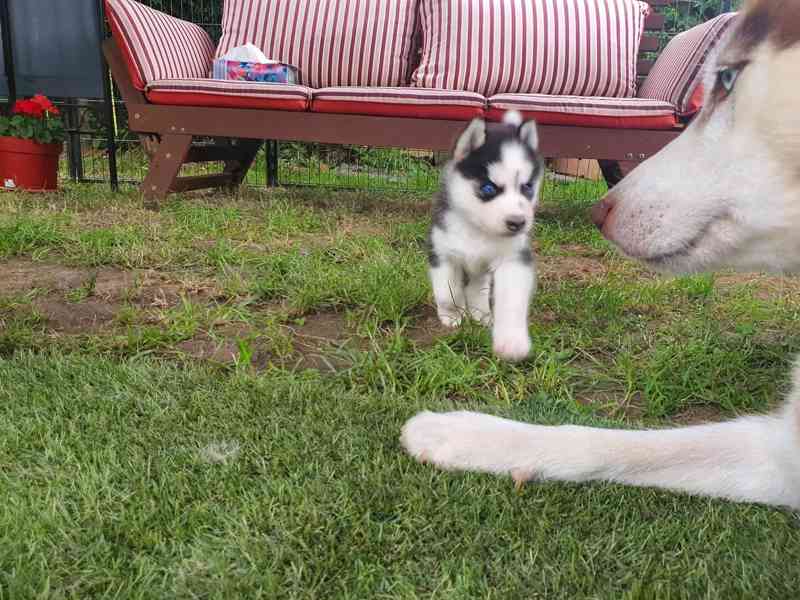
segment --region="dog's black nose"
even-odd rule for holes
[[[522,230],[525,225],[526,221],[523,217],[514,217],[506,219],[505,223],[508,230],[513,233],[516,233]]]

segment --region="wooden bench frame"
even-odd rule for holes
[[[235,188],[242,183],[264,140],[281,140],[449,151],[466,124],[462,121],[267,110],[154,105],[148,102],[144,94],[134,86],[119,47],[112,37],[104,42],[103,51],[127,109],[129,129],[140,136],[150,159],[150,168],[140,188],[147,202],[156,206],[169,193],[216,187]],[[548,158],[572,158],[597,159],[609,186],[616,184],[632,166],[657,152],[681,133],[683,126],[668,130],[629,129],[542,125],[540,129],[541,153]],[[642,38],[637,71],[640,79],[648,74],[653,62],[641,56],[658,51],[660,40],[654,33],[663,30],[664,16],[654,11],[646,20],[646,32]],[[219,174],[185,177],[178,176],[183,164],[224,161],[224,170]],[[215,138],[214,145],[193,146],[194,138]],[[651,6],[665,6],[671,0],[649,0]]]

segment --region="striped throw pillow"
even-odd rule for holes
[[[726,13],[673,37],[659,56],[648,76],[642,84],[638,94],[640,98],[655,99],[667,101],[676,106],[681,116],[690,116],[698,111],[702,106],[702,91],[703,65],[714,47],[734,22],[737,13]]]
[[[636,92],[636,64],[640,40],[650,6],[636,0],[420,0],[420,14],[423,39],[421,61],[412,78],[417,87],[469,90],[488,96],[500,93],[531,93],[587,96],[632,97]]]
[[[250,42],[261,48],[268,58],[295,65],[300,71],[300,83],[315,88],[331,86],[397,86],[408,84],[416,14],[417,0],[225,0],[223,15],[222,36],[216,55],[221,57],[231,48]]]
[[[208,34],[200,27],[192,23],[175,18],[131,0],[106,0],[106,13],[114,36],[123,51],[134,86],[143,91],[148,82],[164,79],[201,78],[210,76],[214,46]]]

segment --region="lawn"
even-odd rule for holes
[[[404,456],[397,439],[403,422],[419,410],[473,409],[530,421],[641,427],[714,420],[773,407],[784,390],[793,353],[800,351],[800,281],[729,273],[673,279],[655,276],[615,253],[588,224],[584,214],[598,187],[551,184],[539,216],[535,238],[541,279],[532,309],[533,356],[517,366],[493,359],[487,331],[473,324],[451,333],[437,326],[426,273],[424,244],[429,197],[405,193],[288,189],[172,198],[159,212],[146,211],[133,190],[111,195],[105,187],[71,186],[53,196],[0,194],[0,598],[348,598],[525,599],[800,598],[800,517],[787,511],[611,485],[530,484],[517,493],[509,479],[439,472]]]

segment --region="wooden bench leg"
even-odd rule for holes
[[[161,139],[156,151],[152,157],[149,170],[141,188],[143,195],[148,206],[157,209],[160,200],[166,197],[177,178],[181,168],[186,160],[192,141],[192,135],[176,134],[164,134]]]
[[[261,140],[240,140],[236,147],[241,151],[242,156],[236,160],[225,161],[224,173],[230,174],[231,178],[230,187],[234,188],[238,187],[243,182],[263,143]]]

